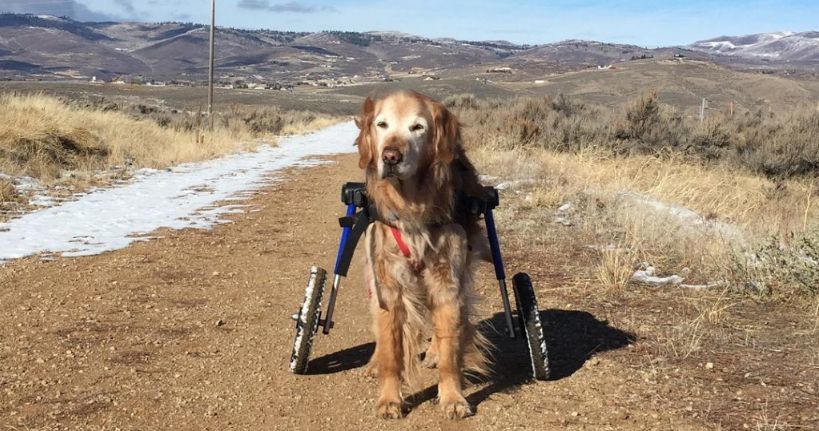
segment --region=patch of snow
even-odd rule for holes
[[[29,204],[40,207],[48,207],[56,205],[60,201],[52,196],[42,195],[38,194],[29,199]]]
[[[565,226],[572,226],[575,224],[571,221],[570,217],[574,211],[573,210],[573,206],[570,202],[562,205],[556,210],[555,215],[553,222]]]
[[[694,290],[700,290],[707,289],[724,285],[724,283],[692,284],[685,284],[684,280],[690,273],[690,269],[684,267],[680,275],[675,274],[669,276],[661,277],[656,275],[656,268],[644,261],[633,274],[630,281],[633,282],[657,286],[676,286],[682,288]]]
[[[684,278],[678,275],[674,275],[663,277],[655,276],[655,269],[652,265],[645,268],[635,271],[631,278],[631,281],[640,283],[660,286],[665,285],[680,285],[684,280]]]
[[[219,201],[247,199],[254,190],[261,189],[271,181],[269,174],[287,167],[314,165],[318,163],[305,157],[354,152],[353,142],[357,132],[355,125],[351,122],[333,126],[308,135],[280,138],[277,147],[263,146],[254,152],[241,153],[205,162],[183,164],[167,170],[139,170],[130,183],[118,187],[95,190],[72,201],[39,210],[0,225],[0,263],[36,254],[61,254],[65,256],[87,256],[122,248],[135,241],[145,240],[144,234],[162,227],[177,229],[188,228],[209,228],[218,223],[225,223],[223,215],[243,211],[237,206],[217,206]]]
[[[716,220],[710,220],[692,210],[687,208],[666,203],[652,197],[641,194],[631,191],[620,191],[617,196],[624,198],[629,202],[657,212],[669,215],[690,226],[700,226],[714,231],[724,236],[734,239],[740,240],[744,237],[741,231],[734,225]]]
[[[35,178],[24,176],[13,176],[2,173],[0,173],[0,178],[11,182],[15,188],[19,192],[37,192],[43,190],[43,188]]]
[[[714,41],[710,42],[704,42],[699,45],[707,47],[718,50],[727,50],[736,49],[736,45],[729,41]]]
[[[514,180],[506,181],[496,184],[495,188],[500,191],[505,190],[510,190],[518,187],[523,185],[527,185],[535,183],[535,179],[521,179],[519,180]]]
[[[0,172],[0,179],[10,181],[14,187],[17,193],[27,195],[29,204],[42,207],[55,205],[59,200],[54,197],[47,194],[47,188],[39,183],[35,178],[24,176],[13,176]]]

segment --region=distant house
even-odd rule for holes
[[[491,68],[486,70],[487,73],[499,73],[510,74],[513,72],[511,67],[494,67],[496,68]]]

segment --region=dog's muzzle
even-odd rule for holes
[[[399,175],[398,168],[399,164],[403,161],[403,155],[398,149],[392,148],[385,148],[382,153],[382,160],[384,164],[384,177],[395,176]]]

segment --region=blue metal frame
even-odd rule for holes
[[[353,227],[344,227],[342,230],[342,234],[340,240],[334,270],[334,278],[326,311],[322,331],[325,335],[329,333],[333,325],[332,319],[337,295],[340,285],[341,276],[339,273],[339,268],[343,251],[348,241],[352,228]],[[349,217],[354,215],[356,211],[356,206],[353,202],[347,205],[346,217]]]
[[[352,228],[350,227],[345,227],[342,229],[342,233],[337,253],[337,256],[334,268],[334,274],[339,275],[339,267],[341,259],[342,253],[347,242]],[[346,217],[349,217],[354,215],[356,211],[356,205],[352,203],[347,205]]]
[[[509,299],[508,290],[506,284],[506,277],[493,215],[492,208],[487,207],[484,213],[484,216],[491,253],[496,276],[498,282],[504,309],[505,318],[507,326],[508,335],[512,338],[516,338],[516,334],[513,323],[511,305]]]

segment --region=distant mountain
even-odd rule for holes
[[[410,74],[433,77],[450,75],[484,77],[489,74],[506,79],[528,79],[549,74],[652,57],[695,56],[733,64],[739,58],[764,58],[767,67],[813,65],[817,59],[817,33],[755,35],[738,38],[724,37],[696,43],[688,47],[651,49],[630,45],[574,40],[532,46],[500,41],[465,41],[445,38],[433,39],[397,32],[291,32],[219,28],[216,47],[218,80],[223,83],[242,81],[284,86],[305,83],[316,85],[346,84],[397,78]],[[0,78],[79,79],[124,77],[144,80],[196,82],[207,77],[208,26],[188,23],[126,23],[115,22],[87,23],[49,16],[0,14]]]
[[[692,50],[714,55],[739,57],[744,59],[758,61],[794,63],[804,63],[819,64],[819,32],[812,31],[799,33],[787,32],[762,33],[743,36],[723,36],[712,39],[696,42],[688,46]]]

